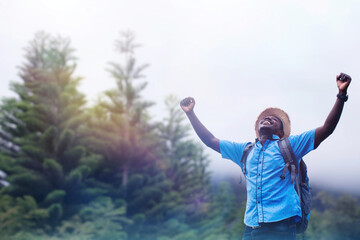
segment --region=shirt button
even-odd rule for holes
[[[259,175],[260,177],[260,174]]]
[[[260,189],[260,187],[257,188]]]
[[[257,202],[260,204],[260,201]]]
[[[261,161],[258,163],[261,164]]]

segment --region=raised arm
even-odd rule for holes
[[[219,139],[216,138],[200,121],[197,117],[194,112],[195,101],[193,97],[189,97],[184,99],[180,102],[180,105],[183,110],[186,114],[190,121],[195,131],[199,137],[205,145],[220,153]]]
[[[336,77],[337,86],[339,90],[339,93],[337,97],[336,101],[325,122],[323,126],[317,128],[315,132],[315,141],[314,146],[315,148],[319,146],[321,142],[325,140],[328,136],[332,134],[336,127],[341,115],[343,109],[344,103],[347,99],[347,89],[351,81],[350,77],[346,78],[345,81],[341,81],[343,80],[345,75],[341,74]]]

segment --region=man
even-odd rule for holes
[[[276,108],[269,108],[264,110],[259,116],[255,124],[255,128],[257,139],[254,147],[248,155],[245,168],[246,172],[245,176],[247,180],[247,205],[244,220],[246,226],[245,231],[243,236],[243,240],[277,239],[292,239],[296,240],[296,230],[295,225],[301,218],[301,210],[299,198],[291,181],[289,172],[286,173],[284,180],[279,177],[283,172],[285,164],[277,143],[282,138],[288,138],[298,163],[303,156],[312,150],[317,148],[334,130],[340,118],[344,104],[348,98],[347,93],[347,89],[352,79],[347,75],[342,73],[336,77],[337,86],[339,90],[336,101],[323,126],[317,128],[294,136],[290,136],[290,121],[288,116],[283,110]],[[223,158],[232,160],[243,168],[240,162],[243,152],[248,143],[234,143],[216,138],[199,120],[194,112],[195,101],[191,96],[182,100],[180,104],[190,121],[197,134],[206,145],[216,151],[222,154]]]

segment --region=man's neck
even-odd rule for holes
[[[260,132],[260,136],[259,140],[262,145],[264,145],[267,139],[272,139],[272,136],[274,132],[269,129],[261,129]]]
[[[272,138],[272,134],[271,136],[269,135],[261,135],[259,139],[259,143],[260,141],[261,145],[264,145],[267,139],[271,139]]]
[[[273,136],[278,134],[264,134],[260,136],[259,141],[261,144],[262,145],[264,145],[266,141],[266,140],[270,139],[268,140],[273,140],[274,138]],[[275,139],[277,139],[276,137]]]

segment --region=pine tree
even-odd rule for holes
[[[201,147],[189,139],[189,126],[184,124],[184,115],[179,106],[179,100],[173,96],[169,96],[165,102],[168,113],[168,117],[159,125],[159,134],[163,154],[164,170],[167,178],[171,183],[171,190],[164,194],[163,193],[161,205],[157,214],[159,221],[163,223],[158,227],[157,232],[173,239],[197,239],[200,227],[198,223],[208,215],[210,200],[210,173],[206,170],[209,162]]]
[[[111,63],[109,71],[116,82],[116,88],[105,92],[105,96],[100,100],[98,105],[91,109],[88,119],[92,130],[89,134],[92,138],[91,145],[93,150],[104,156],[104,161],[101,171],[97,172],[98,179],[102,180],[108,196],[114,199],[124,199],[127,205],[127,216],[134,222],[125,227],[130,239],[143,239],[142,228],[152,219],[153,213],[158,207],[158,203],[161,199],[161,193],[166,192],[169,186],[165,173],[159,168],[161,162],[156,153],[157,143],[154,125],[149,120],[148,109],[153,103],[143,99],[141,95],[148,83],[139,81],[144,77],[143,72],[148,65],[146,64],[138,66],[135,57],[135,50],[139,45],[135,43],[135,35],[130,32],[124,32],[116,43],[116,48],[125,61],[118,63]]]
[[[1,130],[7,134],[8,147],[5,146],[0,159],[0,164],[9,174],[8,178],[11,184],[5,191],[10,197],[15,199],[19,203],[2,210],[6,216],[14,212],[18,214],[26,214],[27,217],[16,224],[29,223],[21,226],[9,225],[1,228],[4,232],[7,227],[13,231],[26,230],[32,231],[38,227],[49,233],[54,232],[64,219],[68,219],[78,213],[83,205],[94,200],[104,192],[98,187],[94,186],[92,177],[101,162],[101,157],[88,152],[84,145],[85,139],[82,133],[86,130],[84,110],[85,99],[83,94],[79,93],[77,88],[81,79],[73,76],[76,66],[72,48],[68,39],[50,36],[44,33],[38,33],[26,49],[25,57],[26,61],[20,68],[21,83],[14,83],[11,88],[17,94],[17,98],[3,100],[1,119]],[[6,220],[14,220],[10,217],[0,224],[5,224]]]
[[[143,77],[142,72],[149,66],[146,64],[137,66],[135,56],[135,49],[141,45],[134,43],[136,37],[132,32],[128,31],[122,33],[120,39],[116,41],[116,49],[124,59],[124,64],[111,62],[109,72],[116,82],[116,88],[105,92],[105,97],[99,101],[99,105],[93,109],[93,117],[98,130],[95,136],[105,141],[107,145],[106,149],[99,149],[106,157],[111,170],[120,171],[122,176],[121,184],[125,191],[129,178],[130,165],[136,164],[136,159],[146,154],[147,148],[149,144],[146,136],[150,130],[150,126],[147,122],[148,116],[146,111],[153,103],[146,101],[141,98],[141,92],[147,87],[147,82],[136,83]]]

